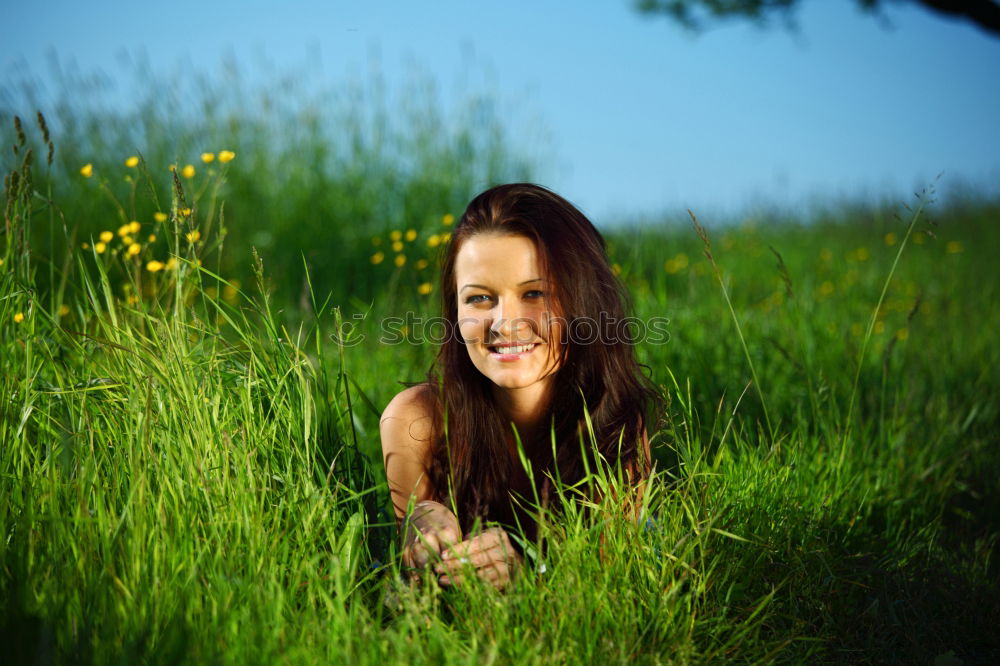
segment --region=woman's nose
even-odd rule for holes
[[[525,312],[515,304],[508,302],[501,301],[496,310],[496,316],[490,326],[490,332],[496,337],[511,340],[518,340],[517,335],[522,329],[530,326],[530,322],[526,316]]]

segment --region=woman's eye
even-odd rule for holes
[[[540,290],[532,290],[525,292],[524,297],[530,299],[540,299],[544,297],[544,293]]]
[[[469,296],[465,299],[465,304],[476,304],[486,302],[488,302],[490,298],[487,294],[477,294]]]

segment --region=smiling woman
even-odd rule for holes
[[[570,484],[581,480],[593,456],[621,464],[634,485],[648,474],[649,457],[646,416],[657,395],[636,361],[633,341],[617,324],[626,318],[624,291],[611,269],[601,235],[581,212],[560,196],[535,184],[510,184],[489,189],[470,202],[446,250],[441,276],[442,312],[455,334],[444,340],[427,382],[402,391],[386,406],[381,423],[384,464],[397,517],[403,524],[404,564],[416,572],[432,567],[442,585],[454,584],[470,572],[500,588],[509,583],[521,560],[508,535],[518,524],[531,539],[534,525],[517,498],[549,497],[553,475]],[[587,415],[597,450],[581,451],[581,437],[588,439]],[[518,439],[530,469],[520,462]]]

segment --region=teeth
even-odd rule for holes
[[[496,349],[498,353],[512,354],[515,353],[522,353],[528,351],[534,347],[534,344],[527,344],[529,345],[509,346],[495,346],[494,349]]]

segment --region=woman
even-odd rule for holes
[[[507,531],[518,524],[531,536],[533,527],[518,498],[546,497],[553,475],[566,484],[582,480],[587,466],[580,437],[590,443],[583,409],[586,405],[599,453],[610,463],[620,462],[635,484],[648,473],[649,455],[645,414],[656,396],[636,360],[625,317],[623,289],[610,268],[602,236],[582,213],[560,196],[535,184],[512,184],[493,187],[474,198],[456,227],[444,258],[441,278],[442,310],[451,330],[425,383],[403,390],[386,406],[380,426],[386,473],[397,517],[404,522],[404,564],[416,571],[432,568],[442,585],[453,585],[472,573],[499,588],[506,587],[522,560]],[[518,454],[518,439],[530,469],[526,470]],[[477,525],[487,522],[495,526],[480,530]]]

